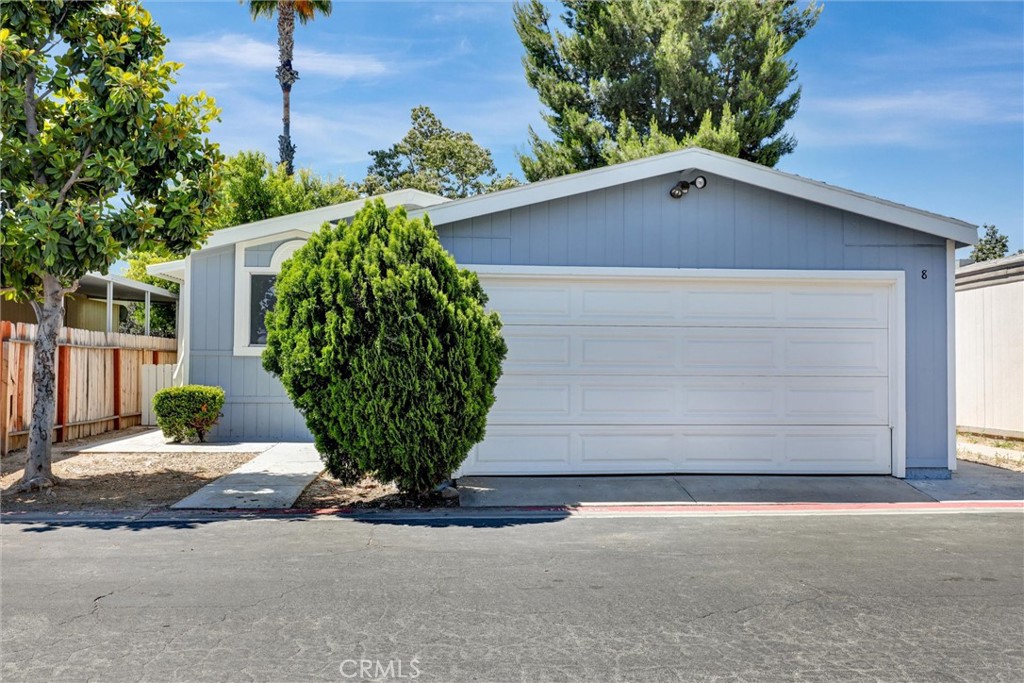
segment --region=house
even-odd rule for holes
[[[994,260],[976,263],[959,268],[955,271],[956,323],[956,385],[957,423],[962,430],[994,436],[1024,437],[1024,253]]]
[[[405,205],[413,216],[428,214],[444,244],[460,264],[476,271],[501,317],[509,350],[485,440],[476,446],[459,473],[483,475],[690,472],[731,473],[870,473],[914,477],[947,477],[955,467],[953,280],[954,249],[976,242],[976,226],[700,149],[693,148],[456,201],[405,190],[383,196],[388,205]],[[353,202],[222,230],[186,259],[149,268],[183,283],[184,373],[190,382],[223,385],[228,395],[224,418],[214,437],[222,439],[309,439],[309,433],[278,382],[261,368],[262,311],[279,265],[324,221],[347,220],[361,205]]]
[[[117,333],[121,322],[128,317],[128,303],[143,303],[145,312],[144,334],[149,334],[149,311],[152,303],[173,304],[177,302],[177,295],[163,288],[114,275],[104,275],[100,273],[88,273],[79,280],[78,290],[65,298],[64,327],[108,333]],[[0,300],[0,320],[15,323],[37,324],[37,318],[30,304],[4,300]]]

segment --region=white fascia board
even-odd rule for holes
[[[283,232],[298,230],[311,234],[320,228],[324,223],[342,220],[353,217],[371,199],[381,198],[389,208],[400,206],[424,207],[437,205],[449,201],[447,198],[413,189],[403,189],[368,198],[362,198],[344,203],[272,218],[216,231],[207,240],[201,248],[208,249],[261,239]]]
[[[181,283],[185,281],[186,265],[186,259],[181,259],[177,260],[153,264],[146,266],[146,271],[151,275]]]
[[[955,241],[962,246],[977,243],[977,227],[969,223],[927,212],[769,168],[761,165],[697,148],[689,148],[678,151],[529,184],[494,193],[477,196],[415,211],[411,215],[429,214],[432,223],[440,225],[601,189],[667,174],[702,171],[773,191],[906,227]]]

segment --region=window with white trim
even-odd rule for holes
[[[284,261],[291,257],[295,251],[305,243],[305,239],[287,239],[293,234],[287,234],[236,244],[235,257],[234,356],[259,356],[266,345],[267,336],[265,316],[273,307],[276,300],[275,291],[276,278]],[[267,260],[267,249],[254,249],[261,246],[272,247],[275,242],[279,244]]]

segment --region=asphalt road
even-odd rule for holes
[[[4,681],[210,681],[405,680],[434,681],[647,681],[680,680],[763,681],[1021,681],[1024,658],[1024,516],[1012,513],[982,514],[711,518],[620,518],[430,526],[331,519],[222,521],[208,524],[48,525],[3,524],[2,530],[2,661],[0,675]]]

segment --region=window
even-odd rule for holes
[[[282,265],[304,243],[309,234],[301,231],[283,233],[235,244],[235,267],[233,355],[238,356],[260,356],[267,342],[266,315],[276,303],[275,284]]]
[[[265,323],[266,313],[271,310],[276,300],[274,285],[277,276],[272,274],[255,274],[251,276],[250,297],[250,326],[249,345],[265,345],[267,340],[267,331]]]

